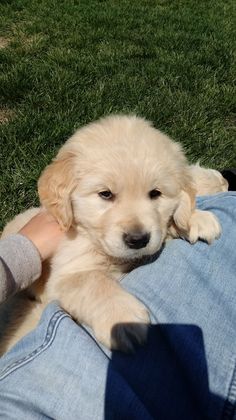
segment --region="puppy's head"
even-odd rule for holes
[[[53,214],[64,229],[68,230],[71,225],[84,227],[94,242],[109,255],[119,258],[131,259],[153,254],[160,249],[167,232],[168,225],[173,218],[176,226],[183,230],[187,229],[188,218],[194,203],[194,194],[186,160],[179,145],[175,143],[159,131],[153,128],[150,123],[140,118],[123,116],[112,116],[86,126],[75,133],[62,148],[53,163],[46,168],[39,180],[39,193],[42,204]]]

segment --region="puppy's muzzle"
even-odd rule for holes
[[[127,246],[132,249],[140,249],[146,247],[150,240],[150,233],[145,233],[138,231],[133,231],[135,232],[125,233],[123,235],[123,240],[126,245]]]

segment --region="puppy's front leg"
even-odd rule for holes
[[[174,224],[169,228],[169,232],[172,237],[177,237],[179,236],[187,239],[191,243],[195,243],[198,239],[202,239],[208,243],[212,242],[220,236],[221,232],[221,227],[219,222],[217,218],[213,213],[209,211],[201,210],[195,208],[195,204],[192,203],[190,197],[186,192],[182,191],[180,197],[181,198],[173,217]]]
[[[62,278],[57,283],[51,292],[54,298],[58,298],[63,308],[72,315],[77,322],[86,324],[92,328],[97,339],[108,348],[120,350],[128,352],[133,350],[133,343],[143,344],[146,339],[149,321],[149,315],[146,307],[133,296],[121,288],[119,284],[102,272],[95,271],[85,272]]]

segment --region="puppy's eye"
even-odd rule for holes
[[[98,193],[101,198],[106,200],[110,200],[114,198],[114,196],[111,191],[107,190],[106,191],[102,191]]]
[[[149,195],[149,198],[153,200],[158,198],[161,194],[161,192],[159,190],[155,189],[154,189],[150,191],[148,195]]]

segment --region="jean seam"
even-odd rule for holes
[[[231,381],[228,392],[227,399],[225,402],[224,408],[223,411],[222,420],[228,420],[233,419],[233,417],[236,411],[236,363],[234,363],[234,367]]]
[[[61,320],[66,317],[70,318],[70,315],[66,313],[61,310],[60,310],[56,312],[55,312],[48,323],[47,330],[43,343],[38,347],[27,355],[11,364],[5,368],[0,376],[0,381],[7,377],[7,376],[13,372],[31,361],[40,354],[44,351],[51,345],[54,340],[56,333],[58,327]]]

